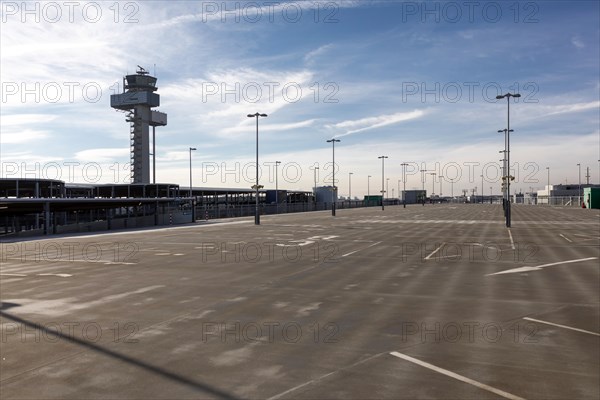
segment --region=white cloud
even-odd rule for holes
[[[89,149],[81,151],[75,153],[75,159],[87,162],[92,161],[100,163],[105,163],[122,158],[130,154],[130,150],[126,148],[98,148],[96,149]]]
[[[308,120],[293,123],[275,124],[271,124],[266,121],[260,125],[260,132],[278,132],[306,127],[313,125],[316,119],[310,119]],[[245,133],[254,132],[254,127],[255,121],[248,119],[247,121],[245,120],[241,123],[233,127],[229,128],[225,128],[220,131],[223,133]]]
[[[10,114],[8,115],[3,115],[1,121],[0,126],[4,127],[11,126],[18,126],[36,124],[47,123],[53,121],[58,117],[56,115],[46,114]]]
[[[579,48],[584,48],[585,46],[584,42],[577,36],[576,36],[571,39],[571,43],[576,47]]]
[[[43,130],[25,129],[18,132],[7,132],[3,129],[0,135],[0,142],[2,145],[9,144],[22,144],[35,142],[48,137],[48,131]]]
[[[322,46],[321,46],[315,50],[312,51],[306,54],[304,58],[304,61],[310,65],[315,61],[315,59],[322,55],[326,53],[332,48],[333,48],[333,44],[327,44]]]
[[[388,115],[383,115],[374,117],[370,117],[357,120],[349,120],[330,125],[326,125],[327,128],[337,130],[345,130],[345,133],[337,134],[336,137],[344,136],[393,124],[409,120],[420,118],[425,115],[425,111],[421,110],[413,110],[413,111]]]

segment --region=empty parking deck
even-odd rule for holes
[[[2,329],[0,392],[2,398],[194,399],[215,398],[374,398],[537,399],[598,398],[600,335],[599,273],[600,213],[592,210],[514,206],[512,229],[505,228],[500,205],[437,205],[340,210],[334,219],[328,211],[262,217],[262,225],[256,227],[250,217],[162,229],[2,243],[0,320]]]

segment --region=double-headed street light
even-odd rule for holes
[[[349,172],[349,198],[350,202],[352,200],[351,195],[351,178],[353,174],[352,172]]]
[[[382,184],[381,188],[382,198],[382,210],[384,210],[384,199],[385,193],[384,184],[385,180],[384,165],[384,160],[389,157],[387,156],[380,156],[377,158],[382,160]]]
[[[522,96],[518,93],[513,94],[509,93],[504,94],[496,96],[497,99],[507,98],[507,124],[505,141],[506,147],[506,170],[508,176],[507,179],[507,191],[506,220],[506,225],[509,229],[511,226],[511,217],[510,194],[510,131],[510,97],[518,98]]]
[[[190,147],[189,150],[189,178],[190,184],[189,197],[192,197],[192,151],[196,151],[197,149],[193,147]]]
[[[319,170],[319,168],[320,167],[316,166],[314,168],[314,190],[315,202],[316,204],[316,200],[317,184],[317,170]]]
[[[389,193],[389,179],[391,178],[386,178],[386,197]]]
[[[548,204],[550,204],[550,169],[549,167],[546,167],[547,171],[547,188]]]
[[[432,180],[432,192],[431,197],[433,203],[434,190],[435,186],[435,176],[438,174],[435,172],[430,172],[427,174],[432,175],[433,179]]]
[[[260,187],[259,182],[259,153],[258,130],[258,121],[259,117],[267,117],[267,114],[262,114],[257,112],[254,114],[248,114],[247,117],[252,118],[256,118],[256,183],[252,188],[256,190],[255,209],[255,225],[260,225],[259,200],[259,191]]]
[[[279,204],[278,199],[278,167],[281,163],[281,161],[275,161],[275,165],[276,191],[275,195],[276,199],[276,215],[278,212],[278,208]]]
[[[403,207],[406,208],[406,201],[405,197],[406,193],[406,166],[408,166],[408,163],[403,163],[400,165],[404,168],[402,168],[402,172],[403,176],[402,175],[403,185],[403,192],[402,196],[403,202]]]
[[[581,188],[581,164],[579,163],[577,163],[578,169],[578,183],[579,187],[578,191],[579,203],[582,203],[581,202],[581,195],[582,197]]]
[[[341,141],[338,139],[333,138],[329,140],[327,140],[328,143],[332,143],[332,152],[333,164],[332,185],[332,216],[336,215],[335,211],[336,205],[336,200],[335,196],[336,192],[335,181],[335,143]]]
[[[481,177],[482,181],[482,187],[481,185],[482,191],[482,197],[481,201],[482,205],[484,202],[484,176],[482,173]]]

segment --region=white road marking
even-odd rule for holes
[[[28,275],[22,274],[5,273],[0,273],[0,276],[6,276],[21,277],[25,277]]]
[[[167,256],[171,255],[171,253],[156,253],[155,256]]]
[[[134,265],[138,263],[120,261],[100,260],[86,259],[88,260],[82,259],[53,259],[46,262],[49,264],[60,262],[62,263],[69,262],[93,263],[101,263],[107,265]],[[5,260],[23,260],[20,258],[5,258]]]
[[[531,267],[525,266],[498,272],[490,274],[486,274],[486,276],[502,274],[515,273],[523,272],[534,271],[540,270],[546,267],[558,265],[567,264],[597,259],[597,257],[588,257],[590,258],[579,259],[552,263],[536,266]]]
[[[381,243],[381,241],[379,242],[377,242],[370,245],[361,249],[356,250],[345,254],[340,257],[345,257],[351,255],[360,251],[365,250],[376,245]]]
[[[571,242],[573,241],[569,239],[562,234],[559,234],[559,236],[560,236],[569,242]]]
[[[425,256],[425,260],[428,260],[442,248],[446,243],[444,241],[442,244],[426,257]]]
[[[567,329],[571,330],[585,333],[597,336],[600,336],[600,334],[598,333],[593,332],[577,328],[575,328],[563,325],[550,322],[527,317],[525,317],[522,319],[538,323],[550,325]]]
[[[316,235],[318,236],[313,236],[308,238],[307,240],[330,240],[339,237],[338,235],[326,235],[328,236]]]
[[[511,243],[511,246],[512,250],[515,250],[514,240],[513,239],[512,234],[510,229],[508,229],[508,232]]]
[[[289,242],[294,244],[276,244],[276,246],[283,247],[297,247],[297,246],[301,247],[315,243],[313,242],[315,241],[307,240],[293,240]]]
[[[420,360],[398,352],[393,352],[389,353],[394,356],[416,364],[455,379],[472,385],[479,388],[490,392],[505,398],[513,400],[526,400],[523,398],[512,394],[490,386],[450,371]]]
[[[331,376],[340,372],[340,371],[344,371],[367,362],[380,356],[386,353],[379,353],[350,365],[328,373],[317,378],[313,379],[309,381],[296,386],[283,392],[269,398],[266,400],[275,400],[280,398],[299,389],[310,385],[314,383],[322,381]]]
[[[59,273],[44,273],[42,274],[37,274],[37,276],[50,276],[65,277],[69,277],[73,276],[71,274]]]

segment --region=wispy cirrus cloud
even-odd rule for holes
[[[349,120],[334,124],[325,125],[327,126],[325,127],[333,130],[345,130],[345,132],[335,135],[335,137],[340,137],[348,135],[378,128],[398,123],[423,117],[427,113],[423,110],[414,110],[409,112],[398,113],[373,117],[364,118],[356,120]]]

